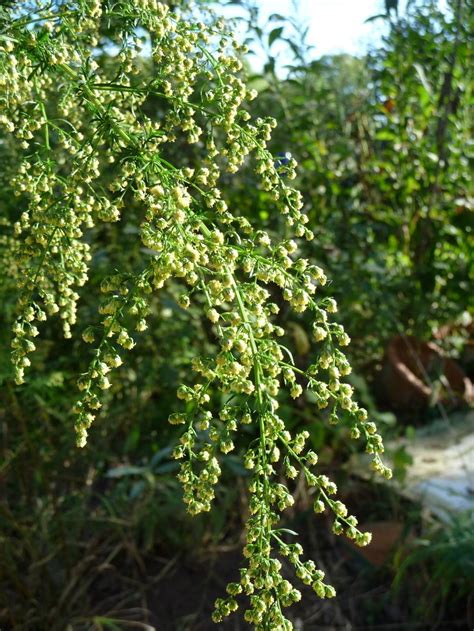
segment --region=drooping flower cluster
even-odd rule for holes
[[[88,237],[96,224],[125,221],[134,223],[143,247],[142,270],[115,270],[102,281],[101,322],[82,331],[84,342],[96,345],[89,368],[78,380],[80,395],[75,405],[78,446],[86,445],[88,431],[101,406],[101,393],[110,387],[113,369],[121,365],[123,353],[136,345],[134,331],[146,331],[150,317],[150,297],[172,279],[182,283],[181,308],[201,301],[220,350],[215,356],[195,357],[192,368],[195,377],[178,389],[178,398],[185,403],[168,420],[184,428],[173,456],[182,462],[179,477],[190,514],[210,510],[221,471],[221,458],[250,435],[243,458],[250,473],[247,541],[244,551],[249,565],[241,571],[241,581],[228,585],[228,598],[217,600],[214,618],[217,623],[237,608],[236,596],[244,592],[251,600],[245,618],[258,629],[291,629],[281,609],[300,599],[300,592],[282,577],[279,555],[288,558],[302,582],[312,585],[319,597],[332,597],[335,592],[312,561],[303,561],[301,545],[285,543],[278,526],[281,512],[294,501],[280,474],[292,481],[300,472],[315,491],[315,512],[333,511],[335,534],[344,533],[360,545],[366,545],[371,537],[357,529],[357,521],[335,497],[336,485],[317,471],[318,455],[307,446],[308,432],[291,435],[279,413],[280,392],[285,390],[296,400],[307,389],[335,424],[341,409],[350,420],[352,437],[364,439],[375,470],[390,475],[378,456],[383,450],[381,439],[366,413],[352,398],[353,388],[342,380],[351,370],[342,349],[350,341],[341,326],[329,318],[338,309],[333,299],[318,299],[318,287],[327,283],[323,270],[299,256],[298,238],[312,239],[300,194],[287,183],[295,176],[296,161],[288,159],[284,171],[266,147],[276,121],[269,119],[252,120],[246,104],[257,95],[244,84],[240,56],[243,50],[219,21],[196,22],[154,0],[102,2],[94,0],[61,4],[55,10],[38,2],[29,13],[13,12],[5,40],[0,45],[2,124],[9,143],[25,156],[11,184],[22,210],[12,227],[17,279],[20,289],[12,349],[16,381],[22,383],[38,331],[37,323],[58,313],[67,337],[72,335],[81,288],[87,283],[94,245]],[[241,168],[254,168],[274,207],[294,236],[276,240],[227,205],[222,180]],[[311,312],[315,356],[307,370],[296,366],[290,351],[280,342],[286,331],[277,323],[282,302],[298,313]],[[117,30],[110,36],[118,52],[112,64],[103,62],[96,49],[102,42],[101,24]],[[172,164],[167,158],[169,145],[182,142],[184,156],[195,150],[198,160]],[[216,413],[215,393],[226,402]],[[149,114],[158,100],[162,116]],[[150,46],[151,56],[139,55],[143,45]],[[244,426],[254,426],[253,434],[240,431]],[[152,66],[152,74],[143,72],[144,65]]]

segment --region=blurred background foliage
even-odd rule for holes
[[[272,16],[270,34],[255,33],[255,39],[268,36],[269,58],[262,75],[252,77],[261,92],[255,107],[261,115],[272,114],[280,123],[273,140],[274,152],[293,152],[300,163],[299,182],[317,238],[307,246],[309,255],[320,261],[335,282],[327,290],[338,297],[342,319],[353,339],[353,361],[358,365],[380,357],[385,342],[392,335],[402,332],[428,338],[438,327],[473,307],[468,289],[472,274],[472,167],[473,151],[472,128],[472,56],[473,10],[466,2],[453,2],[448,12],[437,9],[437,2],[411,3],[404,17],[377,16],[390,22],[389,31],[380,48],[371,51],[364,59],[340,54],[311,61],[303,40],[290,47],[295,55],[282,80],[271,54],[272,46],[288,30],[281,15]],[[263,194],[247,180],[242,184],[242,211],[253,214]],[[262,220],[272,225],[272,218],[261,213]]]
[[[413,411],[392,409],[377,385],[387,343],[397,334],[428,341],[436,337],[446,353],[471,372],[472,253],[473,163],[472,119],[474,10],[469,0],[451,0],[442,12],[435,0],[411,1],[403,14],[395,12],[397,3],[386,1],[386,12],[372,18],[387,21],[382,45],[360,58],[342,54],[314,59],[305,39],[305,29],[295,18],[275,14],[264,28],[258,22],[258,7],[242,0],[248,40],[266,50],[267,62],[258,74],[247,60],[249,79],[260,95],[252,104],[254,116],[274,116],[278,122],[271,147],[283,170],[289,152],[299,161],[298,184],[317,239],[302,245],[303,253],[325,268],[331,281],[327,292],[339,301],[339,316],[354,343],[348,347],[359,397],[389,436],[404,435]],[[62,340],[55,322],[46,323],[26,386],[15,387],[10,379],[9,344],[15,297],[6,270],[1,270],[0,389],[0,625],[2,629],[61,630],[121,628],[208,629],[213,579],[205,564],[210,592],[177,567],[185,558],[233,558],[247,510],[240,480],[245,473],[234,456],[225,456],[223,481],[213,514],[192,520],[185,515],[170,453],[176,433],[165,421],[175,406],[175,393],[194,355],[212,347],[213,340],[198,308],[185,312],[177,305],[178,288],[171,285],[154,302],[155,320],[119,372],[86,450],[75,449],[70,413],[77,375],[88,362],[88,351],[78,335]],[[472,622],[473,539],[472,520],[460,521],[431,538],[431,526],[421,521],[417,507],[407,505],[392,491],[366,489],[351,473],[349,447],[342,430],[332,430],[319,423],[313,406],[282,404],[289,425],[308,428],[323,467],[330,467],[355,501],[355,511],[369,523],[393,515],[415,534],[396,560],[370,570],[335,545],[327,525],[309,523],[306,498],[296,489],[298,512],[288,518],[311,535],[315,527],[326,548],[315,544],[313,551],[329,563],[342,556],[345,564],[341,584],[351,584],[353,573],[363,576],[357,614],[344,599],[314,614],[316,620],[404,628],[416,623],[422,628],[463,628]],[[97,319],[98,285],[106,269],[136,264],[141,254],[126,219],[120,226],[97,227],[100,246],[94,253],[95,290],[82,295],[77,330]],[[248,169],[221,182],[224,194],[234,211],[257,219],[270,230],[285,231],[267,210],[272,206]],[[0,222],[18,216],[17,201],[2,192],[17,158],[15,148],[0,136]],[[304,321],[286,322],[302,364],[309,348]],[[170,161],[195,165],[203,155],[203,147],[184,154],[179,139]],[[105,29],[97,59],[100,64],[113,64],[109,46],[113,33]],[[176,618],[167,618],[159,603],[161,593],[178,600]],[[277,41],[287,46],[290,62],[283,68],[271,52]],[[146,106],[160,118],[164,105],[158,98]],[[410,459],[401,451],[395,456],[402,473]],[[384,597],[378,607],[372,602],[372,589]],[[165,581],[175,582],[177,595],[165,590]],[[419,570],[413,593],[412,564]],[[144,56],[143,67],[153,73],[151,62]],[[1,230],[0,249],[9,236]],[[389,590],[394,576],[398,593]],[[188,604],[179,602],[184,588]]]

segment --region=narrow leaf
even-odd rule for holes
[[[431,98],[432,94],[432,89],[424,70],[422,66],[418,63],[414,63],[414,67],[421,82],[424,88]]]
[[[270,32],[268,39],[268,45],[271,47],[274,42],[279,38],[280,38],[282,33],[284,29],[284,27],[277,27]]]
[[[388,16],[388,14],[384,13],[382,14],[378,14],[370,17],[363,22],[365,23],[369,23],[374,21],[378,19],[386,19]]]

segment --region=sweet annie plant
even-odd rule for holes
[[[314,493],[314,512],[330,511],[334,517],[333,532],[346,535],[360,545],[368,545],[371,535],[357,529],[357,520],[336,497],[337,485],[317,470],[318,455],[307,446],[307,431],[292,435],[279,415],[279,399],[283,390],[296,400],[307,389],[330,423],[349,422],[352,438],[364,440],[376,471],[389,478],[390,472],[381,461],[382,441],[366,412],[352,398],[353,390],[343,379],[351,370],[342,348],[350,342],[342,327],[329,317],[338,309],[331,298],[318,299],[318,287],[327,283],[323,270],[298,255],[298,238],[313,239],[300,193],[288,184],[295,176],[296,161],[276,159],[266,148],[276,121],[268,118],[252,120],[247,103],[258,95],[245,86],[241,58],[244,51],[221,22],[200,9],[198,18],[188,9],[174,10],[155,0],[79,0],[75,2],[20,2],[3,11],[0,45],[1,123],[10,176],[3,186],[18,198],[1,242],[2,268],[8,271],[8,286],[18,288],[17,316],[13,325],[12,356],[16,384],[24,381],[42,321],[59,316],[66,337],[76,336],[77,305],[87,288],[98,242],[96,226],[102,222],[132,225],[141,244],[140,260],[126,269],[111,269],[101,282],[100,317],[82,331],[82,338],[93,347],[89,369],[78,377],[78,394],[74,407],[77,444],[83,448],[115,371],[152,319],[151,296],[172,281],[180,283],[179,306],[186,310],[192,302],[202,306],[220,351],[212,356],[195,356],[190,376],[177,392],[180,402],[168,421],[183,428],[172,456],[181,462],[179,477],[190,514],[211,510],[222,457],[240,445],[244,466],[251,472],[248,485],[250,514],[240,581],[227,585],[228,597],[216,600],[213,618],[217,623],[238,608],[237,596],[244,593],[250,601],[244,618],[258,629],[292,629],[281,609],[299,600],[301,594],[282,574],[281,556],[288,558],[302,582],[312,586],[319,597],[332,597],[335,593],[313,561],[303,561],[300,543],[290,543],[279,525],[281,512],[294,503],[287,481],[303,476]],[[271,200],[273,213],[284,216],[289,233],[277,240],[227,205],[224,193],[238,169],[253,169]],[[278,323],[279,305],[287,303],[295,312],[311,312],[314,353],[312,363],[301,369],[281,341],[286,332]],[[103,62],[98,47],[106,45],[114,63]],[[149,104],[157,99],[162,103],[159,116]],[[152,64],[152,74],[145,72],[145,64]]]

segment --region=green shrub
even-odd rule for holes
[[[279,79],[270,63],[254,83],[262,87],[254,108],[257,114],[269,113],[280,121],[269,146],[276,152],[289,152],[298,157],[301,166],[297,179],[315,239],[304,247],[305,254],[323,267],[336,282],[329,289],[340,305],[340,318],[354,342],[350,355],[356,367],[366,371],[371,362],[379,361],[388,338],[403,333],[429,339],[434,329],[454,321],[463,311],[472,310],[472,207],[472,46],[473,14],[468,3],[462,0],[441,11],[437,1],[410,2],[405,14],[385,16],[387,34],[380,46],[361,59],[342,54],[309,61],[304,41],[280,15],[281,39],[287,39],[296,55],[285,79]],[[244,177],[241,188],[241,205],[250,216],[266,194]],[[267,213],[260,218],[273,226],[276,217]]]

